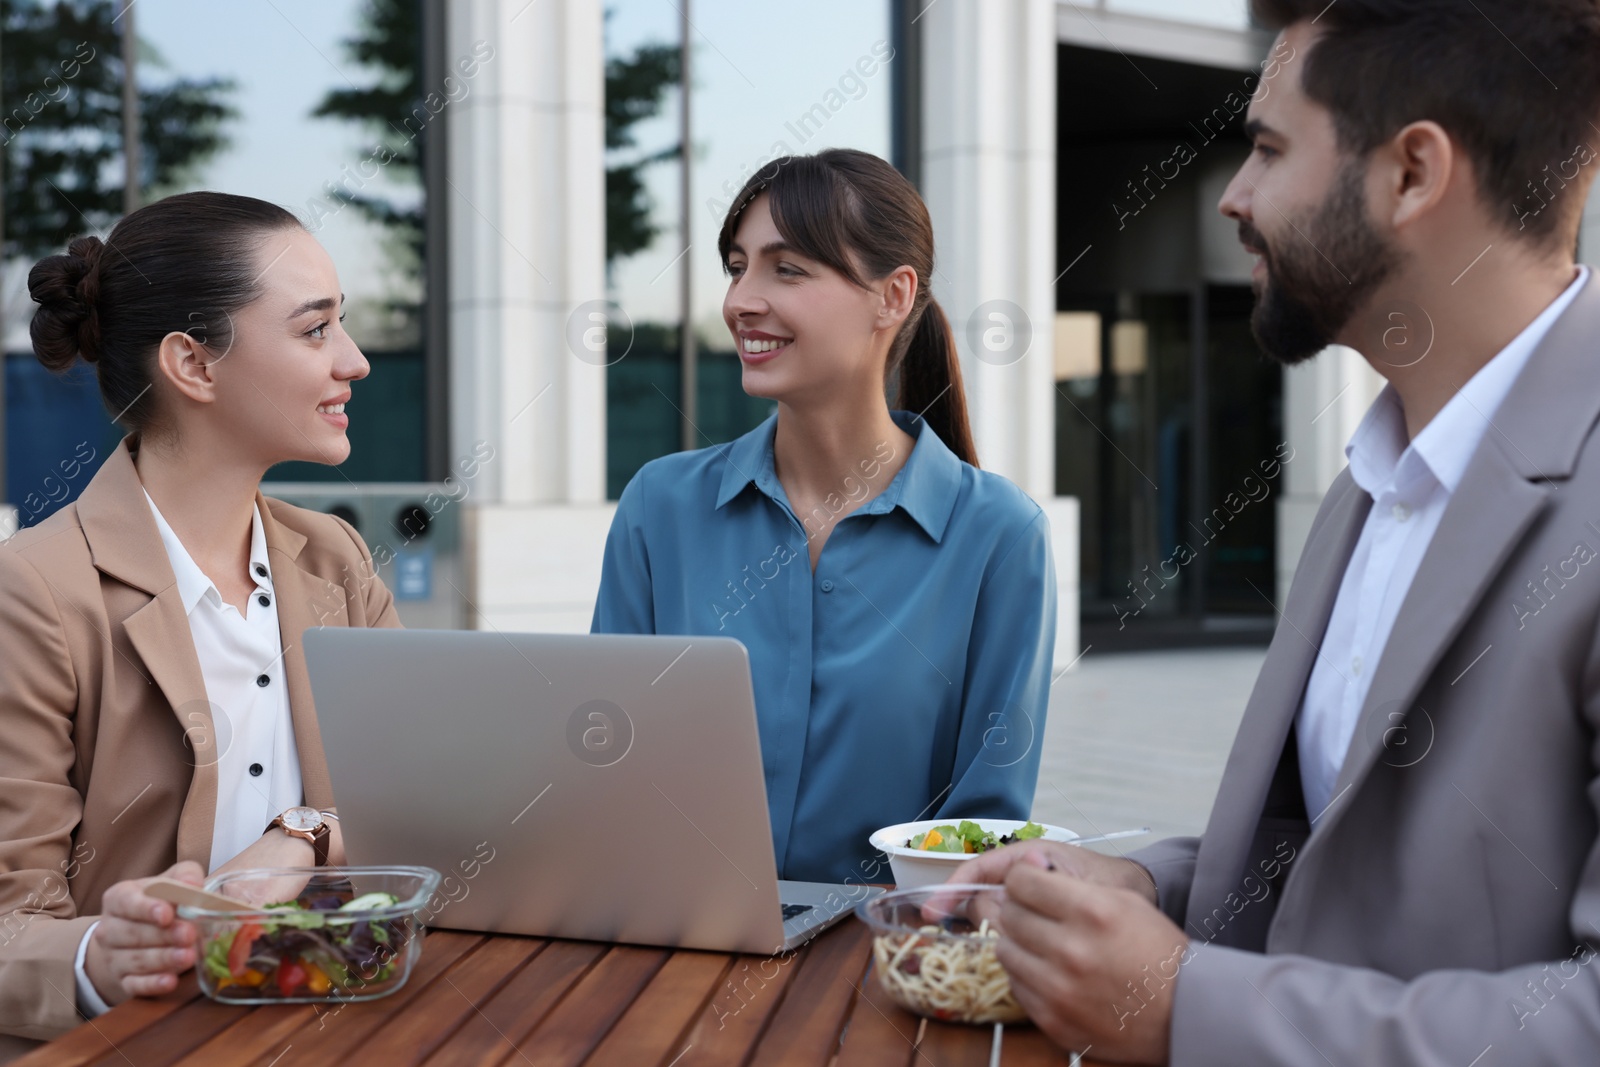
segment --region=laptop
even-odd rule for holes
[[[579,635],[313,627],[304,634],[304,651],[349,862],[356,865],[424,865],[441,871],[444,882],[423,916],[428,925],[478,931],[762,954],[793,950],[882,890],[869,886],[782,881],[777,878],[747,652],[738,640],[710,637]]]

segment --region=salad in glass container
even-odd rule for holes
[[[248,1004],[375,1000],[403,986],[420,953],[423,927],[419,915],[440,882],[439,872],[423,867],[348,867],[309,869],[262,869],[231,872],[209,880],[205,889],[247,901],[271,900],[273,892],[289,888],[293,895],[246,911],[213,910],[187,905],[179,907],[179,916],[196,924],[199,935],[198,976],[202,992],[217,1001]]]

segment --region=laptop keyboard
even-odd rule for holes
[[[815,905],[799,904],[782,904],[782,918],[786,922],[813,909]]]

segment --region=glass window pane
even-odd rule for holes
[[[140,83],[153,85],[173,76],[231,78],[237,85],[230,99],[238,114],[226,127],[229,146],[172,188],[147,191],[147,198],[190,189],[212,189],[270,200],[296,213],[330,253],[346,295],[346,327],[373,365],[370,377],[354,386],[350,412],[351,459],[338,468],[302,463],[282,465],[268,474],[273,480],[412,481],[425,478],[425,412],[421,323],[424,304],[421,223],[424,200],[417,150],[431,115],[412,111],[421,96],[421,0],[329,0],[308,4],[220,4],[183,0],[142,0],[136,9],[144,59]],[[357,40],[382,60],[360,63],[352,53]],[[361,96],[374,87],[388,92]]]
[[[613,347],[630,336],[626,354],[612,350],[607,375],[607,496],[615,499],[644,462],[678,449],[681,436],[681,302],[680,279],[684,247],[681,222],[680,99],[676,52],[680,49],[680,14],[663,0],[615,0],[606,7],[605,44],[607,67],[607,257],[609,294],[632,327],[631,336],[612,329],[607,339]]]
[[[727,283],[715,246],[724,215],[744,181],[764,162],[783,154],[810,154],[833,146],[854,148],[889,158],[893,59],[887,1],[816,0],[801,7],[753,4],[739,0],[695,0],[692,16],[699,33],[695,36],[693,112],[695,150],[693,162],[694,211],[692,217],[693,321],[700,350],[700,444],[728,441],[758,424],[773,410],[770,402],[745,395],[740,383],[741,367],[721,314]]]
[[[1148,16],[1236,29],[1248,29],[1250,25],[1247,0],[1110,0],[1103,6],[1112,12]]]
[[[691,173],[692,202],[687,238],[681,217],[681,161],[645,165],[637,171],[649,242],[611,257],[609,275],[611,294],[633,326],[633,347],[608,370],[608,494],[615,497],[644,461],[681,448],[682,272],[692,272],[692,312],[698,364],[694,440],[698,448],[731,440],[759,423],[772,409],[768,402],[743,393],[741,370],[720,311],[726,284],[715,242],[726,210],[747,177],[774,156],[838,147],[857,147],[887,158],[890,149],[891,53],[888,3],[822,0],[801,10],[720,0],[694,0],[689,8],[693,94]],[[614,73],[607,86],[613,95],[631,88],[615,76],[618,61],[638,64],[642,48],[681,42],[680,10],[661,0],[620,0],[607,6],[606,49]],[[613,147],[608,156],[608,188],[615,188],[617,167],[669,154],[680,141],[681,104],[676,90],[666,90],[651,115],[629,126],[632,144]],[[619,209],[610,206],[608,225]]]

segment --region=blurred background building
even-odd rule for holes
[[[31,525],[76,496],[117,438],[84,367],[56,380],[28,354],[26,268],[78,232],[104,233],[128,206],[184,189],[211,188],[263,197],[295,210],[332,252],[350,302],[347,326],[374,364],[351,404],[352,459],[338,470],[295,464],[271,472],[272,493],[350,517],[373,546],[409,624],[555,631],[587,628],[613,502],[638,467],[657,455],[729,441],[766,418],[770,405],[746,395],[719,308],[725,286],[714,242],[728,203],[747,177],[774,156],[848,145],[887,157],[920,187],[934,217],[939,257],[933,288],[957,330],[983,465],[1015,480],[1050,513],[1061,587],[1060,666],[1084,650],[1266,641],[1320,495],[1344,464],[1343,446],[1382,382],[1356,353],[1339,349],[1290,372],[1262,357],[1249,335],[1249,261],[1214,205],[1247,150],[1240,121],[1272,40],[1249,26],[1243,0],[814,0],[802,7],[723,0],[139,0],[0,0],[0,98],[5,238],[0,290],[5,356],[2,526]],[[1600,209],[1579,252],[1600,263]]]

